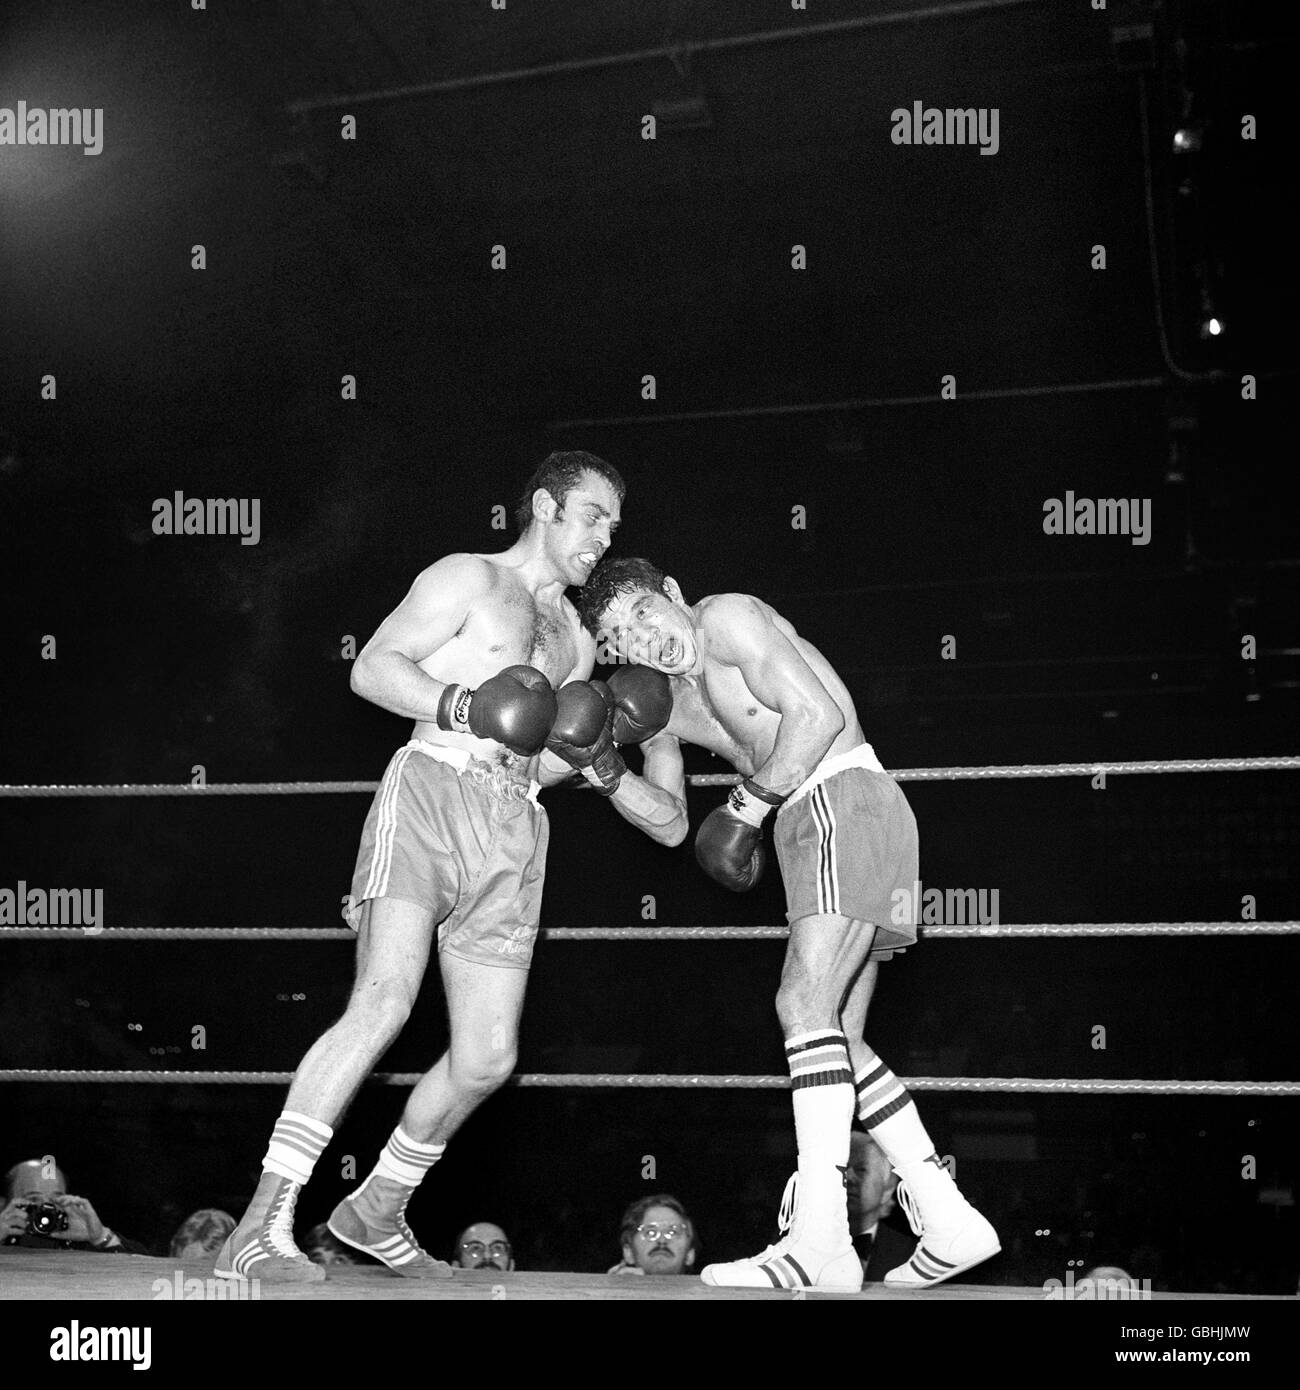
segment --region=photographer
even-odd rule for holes
[[[107,1253],[148,1254],[144,1246],[124,1238],[104,1225],[88,1199],[68,1194],[66,1177],[49,1156],[17,1164],[6,1173],[4,1182],[5,1204],[0,1210],[0,1245],[41,1249],[66,1249]]]

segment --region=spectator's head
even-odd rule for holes
[[[484,1268],[492,1268],[504,1272],[512,1271],[515,1267],[511,1244],[503,1229],[493,1223],[481,1222],[467,1227],[457,1238],[452,1264],[457,1267],[470,1270]]]
[[[864,1132],[854,1131],[851,1136],[847,1183],[848,1215],[851,1229],[854,1233],[870,1230],[894,1209],[898,1177],[880,1147]]]
[[[361,1264],[360,1260],[352,1249],[344,1245],[329,1231],[327,1223],[321,1223],[309,1230],[300,1247],[310,1261],[326,1268]]]
[[[696,1238],[693,1224],[681,1203],[673,1196],[660,1195],[638,1199],[624,1213],[620,1231],[624,1263],[640,1269],[647,1275],[679,1275],[690,1269],[696,1261]]]
[[[200,1209],[191,1214],[180,1226],[171,1239],[169,1251],[171,1258],[183,1260],[198,1260],[216,1256],[229,1235],[235,1228],[237,1223],[232,1215],[217,1209]]]
[[[29,1160],[15,1164],[4,1176],[4,1195],[6,1204],[20,1198],[36,1199],[65,1194],[68,1190],[66,1177],[50,1154],[42,1158]]]

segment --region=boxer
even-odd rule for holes
[[[357,695],[414,722],[411,739],[392,758],[367,817],[343,916],[358,934],[354,987],[343,1016],[317,1040],[300,1064],[274,1129],[253,1200],[218,1255],[215,1273],[226,1278],[294,1282],[326,1277],[293,1242],[294,1203],[357,1089],[401,1031],[415,1001],[431,950],[436,950],[449,1019],[450,1047],[414,1088],[373,1172],[332,1212],[327,1225],[337,1239],[378,1259],[401,1276],[449,1278],[451,1267],[423,1250],[404,1218],[408,1201],[461,1123],[510,1076],[539,913],[549,829],[537,790],[579,771],[617,784],[621,762],[611,742],[615,707],[607,692],[586,685],[596,652],[564,590],[583,582],[611,544],[625,490],[620,474],[593,454],[569,452],[550,454],[531,479],[515,512],[520,538],[504,553],[447,555],[422,572],[355,661],[350,684]],[[560,752],[541,758],[548,741]]]
[[[797,1193],[786,1235],[753,1258],[705,1267],[704,1282],[724,1286],[858,1290],[863,1278],[848,1222],[845,1188],[854,1113],[896,1170],[919,1215],[919,1241],[911,1260],[886,1274],[887,1284],[921,1288],[952,1278],[997,1253],[1000,1247],[994,1228],[964,1197],[941,1162],[910,1095],[862,1036],[881,961],[916,942],[915,910],[898,913],[898,889],[909,903],[919,873],[917,828],[908,802],[866,741],[849,692],[827,659],[770,606],[747,594],[718,594],[688,605],[677,583],[645,559],[617,559],[596,566],[578,598],[584,626],[626,661],[668,677],[663,724],[644,741],[644,775],[626,774],[614,805],[624,817],[664,845],[681,844],[688,830],[681,742],[694,743],[728,760],[744,778],[699,826],[693,847],[708,876],[735,892],[752,888],[765,869],[764,823],[771,818],[791,929],[776,1004],[791,1074],[798,1157]]]

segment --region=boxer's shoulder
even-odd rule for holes
[[[700,601],[695,608],[697,627],[704,638],[710,653],[722,657],[753,650],[755,645],[761,643],[765,630],[770,629],[770,609],[754,596],[741,593],[725,593],[710,596]]]

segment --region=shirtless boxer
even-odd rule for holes
[[[536,792],[579,770],[607,794],[623,769],[609,737],[615,711],[608,690],[587,685],[596,647],[563,593],[584,581],[609,546],[625,486],[615,469],[588,453],[551,454],[531,479],[515,515],[521,537],[504,553],[448,555],[423,571],[356,660],[350,682],[355,693],[415,722],[411,740],[392,758],[369,812],[344,915],[358,935],[355,982],[345,1013],[306,1053],[277,1122],[251,1204],[218,1256],[215,1272],[225,1278],[310,1281],[326,1277],[293,1243],[294,1202],[357,1089],[401,1031],[416,999],[435,938],[449,1021],[450,1048],[415,1086],[372,1174],[335,1208],[328,1224],[335,1237],[409,1277],[450,1277],[451,1269],[422,1250],[403,1217],[409,1199],[458,1126],[510,1076],[541,899],[549,827]],[[538,756],[548,740],[557,755]]]
[[[991,1224],[967,1202],[940,1161],[910,1095],[862,1036],[880,962],[915,942],[914,911],[899,911],[895,889],[911,894],[919,876],[917,827],[901,788],[884,771],[864,737],[851,697],[827,659],[772,608],[747,594],[719,594],[688,606],[676,582],[643,559],[602,562],[581,592],[578,609],[588,630],[612,645],[619,658],[670,676],[671,716],[644,744],[644,776],[626,774],[616,808],[661,844],[679,844],[688,830],[681,742],[697,744],[728,760],[745,779],[700,825],[694,846],[701,867],[724,886],[741,892],[756,884],[764,866],[763,821],[775,811],[774,838],[787,898],[790,935],[776,1004],[791,1073],[799,1178],[792,1221],[784,1237],[752,1259],[707,1266],[700,1277],[714,1285],[857,1290],[863,1279],[847,1221],[845,1179],[854,1111],[909,1190],[921,1227],[914,1256],[885,1276],[887,1284],[919,1288],[951,1278],[996,1254],[1000,1245]]]

